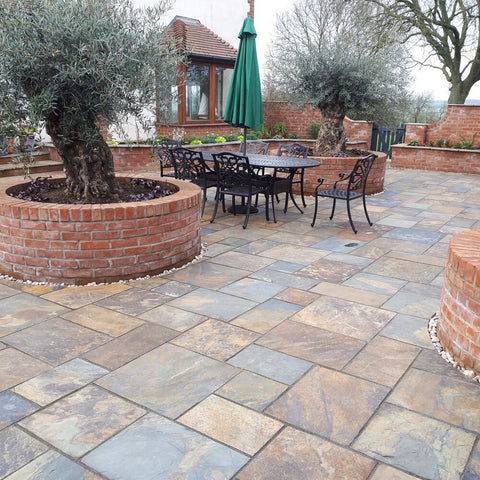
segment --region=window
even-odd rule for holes
[[[209,116],[209,106],[210,84],[209,80],[210,74],[210,70],[208,66],[196,65],[192,65],[187,68],[186,95],[186,120],[208,120]]]
[[[184,124],[192,122],[211,123],[223,121],[227,99],[233,72],[233,68],[210,64],[196,64],[192,63],[186,67],[184,84],[178,88],[178,99],[174,99],[169,115],[170,123]]]
[[[233,73],[233,69],[230,68],[216,67],[216,95],[215,112],[215,116],[216,120],[223,120],[225,112],[226,103],[228,98],[228,94],[230,86]]]

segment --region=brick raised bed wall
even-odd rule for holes
[[[391,167],[414,169],[471,174],[480,174],[480,150],[473,150],[445,149],[433,147],[419,147],[404,145],[393,146],[393,150],[391,162]]]
[[[18,180],[2,180],[0,192],[0,273],[24,280],[72,284],[83,284],[91,282],[108,282],[151,275],[180,266],[192,260],[201,252],[200,219],[201,189],[190,183],[171,179],[167,182],[180,190],[171,196],[148,201],[100,205],[75,205],[49,204],[19,200],[6,194],[7,189],[18,184]]]
[[[441,308],[437,328],[437,334],[444,349],[463,367],[480,374],[480,229],[474,229],[454,235],[450,241],[442,294]]]

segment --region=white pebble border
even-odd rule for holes
[[[143,277],[133,278],[135,279],[122,280],[115,282],[106,282],[100,283],[92,282],[82,285],[71,285],[63,283],[57,284],[58,283],[40,282],[36,282],[29,280],[22,280],[6,275],[0,275],[0,279],[2,279],[27,285],[39,285],[50,286],[58,288],[74,287],[78,288],[107,285],[116,284],[128,284],[131,282],[146,280],[153,278],[159,278],[163,276],[185,268],[188,266],[198,262],[205,254],[207,246],[206,244],[202,244],[200,254],[194,258],[194,259],[180,267],[164,271],[156,275],[147,275]]]
[[[435,313],[430,319],[428,325],[428,330],[430,338],[433,344],[435,349],[443,359],[457,369],[467,377],[479,383],[480,383],[480,375],[476,375],[474,371],[466,369],[461,367],[448,352],[444,350],[437,335],[437,326],[439,317],[439,313]]]

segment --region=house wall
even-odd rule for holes
[[[280,122],[284,124],[288,132],[296,134],[299,139],[308,139],[308,126],[310,121],[321,122],[321,116],[320,110],[315,108],[310,104],[300,107],[287,102],[263,102],[264,118],[264,123],[267,128],[271,128],[275,123]],[[238,134],[242,129],[223,123],[215,123],[213,124],[190,124],[170,127],[162,126],[158,128],[158,134],[171,136],[173,129],[180,128],[184,129],[186,133],[185,138],[192,136],[204,136],[208,134],[213,133],[220,135],[231,134]],[[360,141],[365,143],[370,147],[372,135],[373,122],[351,120],[347,116],[344,121],[344,127],[347,138],[351,141]]]

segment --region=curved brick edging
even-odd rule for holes
[[[308,157],[320,161],[321,165],[317,167],[305,169],[304,184],[304,189],[305,195],[313,195],[318,182],[318,178],[323,177],[334,179],[338,179],[338,173],[349,173],[353,168],[358,158],[354,157]],[[383,192],[384,186],[386,167],[387,155],[381,152],[371,152],[379,155],[372,167],[367,181],[366,194],[369,195]],[[299,187],[295,184],[294,189],[295,193],[299,194]]]
[[[480,229],[474,229],[454,235],[450,241],[446,268],[444,278],[441,307],[437,327],[437,335],[444,350],[446,350],[462,368],[473,370],[476,374],[480,374]]]
[[[4,192],[9,188],[22,183],[17,180],[7,179],[0,183],[0,273],[19,279],[40,282],[79,284],[109,282],[157,274],[182,265],[194,259],[201,252],[200,220],[201,190],[192,183],[171,179],[164,183],[174,185],[179,191],[167,197],[146,201],[98,205],[76,205],[50,204],[20,200],[9,196]],[[144,175],[136,175],[142,178],[149,178]]]

